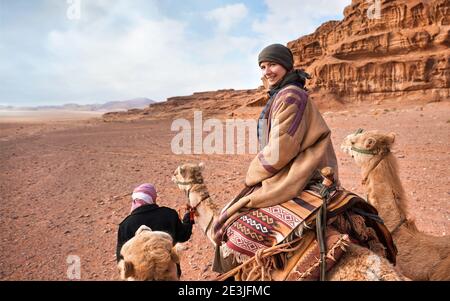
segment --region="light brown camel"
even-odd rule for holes
[[[419,232],[413,220],[408,218],[407,201],[402,184],[398,175],[398,165],[395,157],[390,151],[395,139],[395,133],[384,134],[378,131],[365,131],[359,130],[355,133],[348,135],[341,145],[341,149],[352,157],[357,165],[361,170],[364,186],[366,190],[368,202],[376,208],[393,236],[394,241],[398,249],[397,264],[405,275],[414,280],[450,280],[450,236],[438,237]]]
[[[121,250],[121,254],[123,258],[118,264],[119,273],[121,280],[156,280],[160,281],[167,280],[179,280],[177,273],[176,263],[179,263],[179,259],[175,250],[172,244],[173,242],[172,237],[167,233],[160,231],[152,231],[149,227],[142,225],[136,232],[135,236],[124,244]]]
[[[348,244],[347,251],[327,274],[327,280],[406,280],[406,278],[398,273],[388,260],[365,248],[352,244]],[[212,225],[213,221],[217,218],[219,211],[218,207],[214,202],[209,195],[207,188],[203,180],[202,171],[204,167],[204,163],[196,164],[187,163],[180,166],[175,170],[172,180],[177,184],[179,188],[187,194],[189,199],[189,205],[196,210],[196,223],[215,247]]]

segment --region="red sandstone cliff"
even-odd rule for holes
[[[450,0],[431,0],[427,1],[413,0],[380,0],[379,16],[374,9],[376,1],[354,0],[344,11],[344,19],[340,21],[331,21],[323,24],[313,33],[287,44],[294,54],[296,67],[305,68],[313,77],[308,86],[313,94],[328,95],[348,102],[378,100],[389,98],[421,97],[439,99],[449,98],[450,76],[450,67],[449,63],[450,53]]]
[[[178,118],[193,118],[193,111],[202,111],[203,117],[220,116],[230,118],[238,116],[242,118],[245,117],[253,118],[255,114],[267,101],[266,93],[262,87],[261,88],[246,90],[236,90],[232,89],[204,92],[197,92],[189,96],[180,96],[168,98],[166,102],[155,103],[143,110],[135,109],[124,112],[113,112],[104,114],[102,118],[106,121],[121,120],[147,119]]]

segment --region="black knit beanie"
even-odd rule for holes
[[[268,61],[277,63],[285,67],[287,71],[293,70],[293,55],[289,48],[283,45],[279,44],[273,44],[264,48],[260,53],[258,57],[258,62],[259,66],[262,62]]]

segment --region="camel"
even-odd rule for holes
[[[378,210],[380,216],[391,233],[398,250],[397,263],[404,275],[414,280],[450,280],[450,236],[439,237],[426,234],[419,231],[416,226],[414,220],[410,219],[407,210],[407,201],[402,184],[398,175],[398,165],[395,157],[390,151],[395,139],[395,133],[384,134],[378,131],[365,131],[359,130],[355,133],[348,135],[341,144],[342,151],[350,155],[361,170],[363,179],[362,183],[367,192],[367,201]]]
[[[121,279],[130,281],[137,280],[143,281],[144,280],[179,280],[176,264],[180,262],[174,247],[172,238],[168,233],[160,231],[152,231],[149,227],[142,225],[136,232],[135,236],[124,244],[121,250],[121,254],[123,258],[118,264],[119,274]]]
[[[408,280],[404,276],[398,273],[388,260],[377,255],[368,249],[349,243],[347,250],[337,263],[327,272],[327,280]],[[219,213],[219,208],[209,195],[208,190],[203,180],[202,171],[204,168],[204,163],[197,164],[187,163],[179,166],[175,171],[172,178],[173,182],[177,184],[180,190],[184,191],[188,197],[189,205],[195,210],[196,220],[196,224],[199,225],[202,231],[216,248],[212,226]]]

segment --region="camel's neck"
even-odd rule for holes
[[[189,198],[190,204],[196,208],[196,213],[195,222],[199,225],[203,232],[210,240],[214,245],[213,232],[213,220],[217,217],[218,213],[218,207],[211,198],[205,185],[203,184],[197,184],[193,186],[189,194]]]
[[[376,156],[363,165],[362,168],[363,177],[367,177],[366,185],[368,201],[378,210],[380,217],[384,220],[385,224],[390,231],[394,230],[399,225],[401,221],[407,218],[406,205],[406,201],[402,185],[398,175],[397,165],[394,156],[390,152],[380,161]],[[378,161],[380,162],[374,167],[374,164]]]

